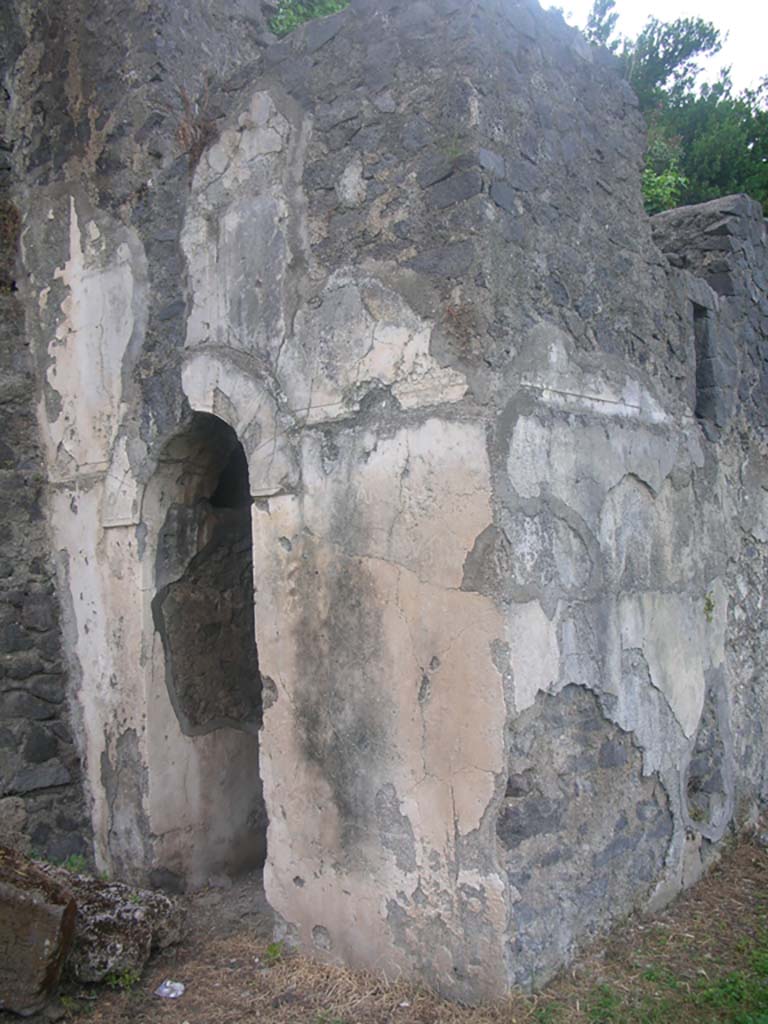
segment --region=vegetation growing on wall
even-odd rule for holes
[[[305,22],[320,17],[335,13],[345,8],[350,0],[279,0],[276,13],[268,22],[270,30],[279,37],[283,37]]]
[[[698,86],[699,58],[716,54],[721,48],[720,32],[713,25],[698,18],[684,18],[666,23],[650,17],[636,39],[615,36],[617,17],[614,0],[594,0],[585,32],[591,42],[605,46],[617,56],[625,76],[635,90],[649,126],[649,140],[642,186],[647,210],[651,214],[678,205],[706,201],[724,195],[744,192],[761,202],[768,215],[768,76],[758,89],[735,94],[728,69],[723,70],[717,83]]]

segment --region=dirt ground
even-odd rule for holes
[[[209,889],[190,899],[187,931],[182,944],[153,958],[141,978],[124,991],[76,988],[65,992],[53,1016],[65,1021],[107,1024],[435,1024],[649,1024],[708,1022],[768,1024],[768,851],[749,839],[734,844],[708,876],[655,919],[632,919],[587,952],[535,997],[516,996],[497,1006],[472,1009],[450,1004],[419,988],[336,967],[316,964],[271,943],[271,917],[257,874],[226,889]],[[182,982],[186,990],[178,1000],[162,999],[152,993],[164,979]],[[0,1014],[2,1024],[20,1019]]]

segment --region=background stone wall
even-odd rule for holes
[[[768,665],[766,602],[764,596],[768,510],[764,477],[767,416],[766,374],[768,370],[768,236],[760,205],[745,196],[734,196],[658,215],[652,219],[653,237],[686,282],[692,303],[706,301],[691,273],[704,280],[718,296],[716,315],[708,311],[705,347],[697,362],[697,388],[703,399],[696,411],[708,436],[732,450],[738,466],[735,476],[742,493],[741,507],[729,524],[735,543],[729,567],[729,623],[727,652],[733,699],[735,760],[740,766],[735,782],[739,817],[757,800],[764,802],[768,793],[765,753],[768,696],[764,682]]]

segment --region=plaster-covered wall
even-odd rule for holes
[[[159,55],[153,78],[142,80],[148,29],[127,14],[131,45],[96,58],[82,45],[114,17],[107,5],[56,30],[25,12],[29,44],[17,68],[16,123],[28,133],[18,155],[27,328],[37,362],[39,424],[48,468],[48,504],[99,866],[168,886],[194,886],[260,858],[266,832],[265,889],[284,935],[315,955],[420,978],[461,999],[474,1000],[542,982],[584,941],[636,906],[659,906],[703,871],[730,825],[747,822],[765,797],[763,589],[766,474],[760,391],[766,338],[766,231],[758,206],[741,197],[655,222],[656,246],[640,198],[642,123],[633,97],[604,56],[535,4],[360,3],[274,42],[257,19],[217,70],[193,33],[167,22],[165,38],[184,51],[185,88],[199,87],[199,150],[181,159],[174,150],[174,79]],[[251,495],[254,638],[243,629],[234,568],[201,578],[212,549],[220,475],[236,443],[242,444]],[[238,657],[205,660],[182,682],[163,602],[214,632],[230,621]],[[43,159],[31,112],[41,87],[30,71],[67,46],[69,101],[52,105],[54,152]],[[215,4],[191,13],[222,55],[234,31]],[[214,706],[199,696],[220,661],[239,677]],[[727,240],[713,269],[695,241],[701,234]],[[116,101],[104,128],[101,95]]]

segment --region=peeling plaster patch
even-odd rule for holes
[[[340,202],[347,208],[353,208],[358,206],[364,201],[367,189],[362,176],[363,169],[361,157],[357,154],[346,167],[335,187]]]
[[[649,423],[662,423],[668,418],[661,405],[646,386],[626,374],[625,368],[611,372],[611,366],[604,360],[600,366],[585,370],[571,358],[573,343],[567,335],[553,324],[541,323],[531,331],[526,351],[531,353],[527,362],[536,364],[521,373],[520,384],[537,392],[539,399],[545,403],[565,411],[590,412],[604,416],[641,419]]]
[[[415,851],[415,839],[410,819],[401,812],[400,805],[394,786],[387,784],[378,791],[375,798],[376,816],[380,840],[383,846],[394,853],[398,867],[404,872],[415,872],[417,865]]]
[[[702,656],[708,647],[703,626],[705,621],[703,611],[695,606],[691,599],[683,595],[649,592],[623,595],[618,602],[622,648],[642,650],[649,666],[651,681],[665,696],[686,736],[691,737],[696,729],[703,707],[705,684]]]
[[[108,836],[109,849],[113,865],[123,878],[132,878],[139,867],[147,862],[150,831],[145,808],[147,783],[146,766],[143,761],[138,737],[135,729],[127,729],[118,736],[116,742],[107,744],[101,755],[101,782],[105,792],[109,815]]]
[[[274,358],[285,335],[285,288],[289,251],[288,237],[290,208],[283,179],[290,128],[267,92],[259,92],[253,95],[249,110],[241,115],[238,127],[225,129],[217,141],[205,151],[196,171],[181,238],[182,248],[187,258],[191,304],[187,325],[187,347],[215,344]]]
[[[432,419],[382,438],[365,428],[305,433],[302,495],[269,498],[265,510],[254,514],[255,562],[259,567],[256,614],[261,669],[276,682],[280,699],[266,708],[261,765],[270,817],[269,850],[280,851],[265,866],[269,902],[311,947],[313,928],[323,926],[333,938],[333,953],[352,964],[377,962],[382,969],[396,971],[412,965],[423,941],[437,942],[434,907],[440,905],[446,978],[455,963],[470,974],[467,927],[499,971],[492,973],[501,992],[503,968],[500,943],[506,912],[502,882],[491,872],[478,871],[477,888],[496,895],[480,908],[455,890],[459,836],[472,837],[494,800],[503,763],[504,696],[502,674],[491,658],[495,640],[503,635],[503,620],[490,598],[458,590],[467,551],[490,517],[490,477],[482,426]],[[305,757],[306,730],[295,727],[305,710],[311,711],[314,747],[325,744],[333,756]],[[382,927],[381,901],[397,908],[408,940],[403,944],[394,918]],[[430,699],[419,702],[420,683],[429,675]],[[290,778],[279,768],[287,760],[296,767]],[[332,769],[335,748],[343,770]]]
[[[125,595],[142,593],[142,572],[136,557],[135,531],[131,528],[102,531],[99,524],[104,491],[101,479],[76,483],[50,491],[50,511],[60,563],[60,592],[68,609],[70,656],[83,669],[80,693],[85,772],[94,804],[93,817],[99,861],[104,865],[120,850],[111,849],[110,810],[101,772],[103,756],[111,757],[113,769],[117,755],[106,747],[119,719],[122,732],[129,730],[139,744],[138,759],[143,758],[142,703],[144,698],[140,651],[141,622],[131,621],[125,613]],[[137,875],[145,865],[140,857],[126,856],[126,866]],[[127,844],[135,843],[136,835],[127,836]]]
[[[511,483],[521,497],[534,498],[548,492],[576,511],[593,529],[597,529],[601,509],[607,492],[630,472],[656,493],[675,465],[679,444],[674,436],[633,423],[589,421],[570,415],[548,419],[535,414],[519,417],[513,430],[507,466]]]
[[[464,563],[476,537],[491,520],[490,493],[490,469],[485,443],[485,429],[479,424],[450,421],[433,417],[419,425],[400,429],[390,438],[376,438],[360,431],[339,436],[333,472],[330,476],[324,469],[322,437],[307,433],[303,440],[303,481],[312,501],[305,501],[306,524],[317,537],[328,533],[346,552],[385,559],[414,572],[422,580],[447,587],[461,587]]]
[[[276,354],[285,332],[283,290],[288,256],[286,234],[287,206],[281,196],[258,195],[231,200],[214,221],[215,240],[210,239],[211,223],[201,215],[186,220],[181,242],[187,257],[192,304],[187,323],[187,348],[202,345],[225,345],[231,349]]]
[[[557,515],[542,502],[537,502],[534,508],[501,511],[500,526],[491,525],[477,537],[465,563],[462,587],[508,601],[521,602],[535,598],[540,599],[547,613],[551,614],[558,600],[567,595],[583,597],[595,588],[595,567],[592,553],[579,532],[572,524],[576,517],[563,510]]]
[[[104,499],[102,513],[102,521],[105,528],[139,524],[141,516],[141,508],[142,488],[133,471],[128,452],[129,439],[124,435],[117,439],[112,451],[112,458],[105,479]]]
[[[297,476],[295,458],[287,438],[290,423],[281,421],[274,400],[254,371],[239,366],[233,355],[197,350],[186,359],[182,369],[182,387],[192,409],[219,416],[231,425],[248,455],[251,493],[254,497],[268,495],[293,485]]]
[[[531,706],[539,691],[549,691],[558,680],[560,672],[560,657],[557,633],[557,622],[549,620],[537,600],[523,604],[513,604],[507,613],[506,636],[510,652],[510,660],[514,678],[513,690],[516,709],[518,713]]]
[[[70,197],[69,259],[55,275],[67,289],[61,308],[62,316],[48,350],[51,361],[46,376],[48,386],[61,397],[57,417],[49,422],[44,409],[40,410],[42,431],[49,453],[49,462],[54,473],[67,478],[75,468],[84,471],[106,468],[119,424],[123,398],[121,384],[125,358],[136,337],[142,335],[146,319],[146,262],[141,244],[134,233],[121,225],[115,227],[115,252],[108,254],[100,232],[82,232],[74,197]]]
[[[402,298],[374,279],[347,269],[333,274],[320,297],[320,304],[300,310],[295,319],[294,334],[287,339],[280,357],[278,376],[293,411],[311,424],[336,419],[358,409],[361,398],[374,387],[390,387],[401,406],[406,409],[459,401],[467,392],[465,376],[454,369],[441,368],[428,351],[432,324],[418,317]]]
[[[702,603],[702,609],[706,623],[705,631],[707,644],[707,652],[709,667],[717,669],[721,668],[725,661],[725,650],[728,620],[728,593],[722,580],[716,579],[710,583]]]
[[[716,501],[704,504],[698,501],[688,470],[675,468],[656,493],[638,476],[629,472],[608,492],[600,514],[599,536],[607,583],[617,590],[652,589],[658,580],[663,579],[669,587],[688,588],[693,580],[703,581],[720,571],[728,555],[729,541],[723,529],[723,511]]]
[[[193,192],[201,194],[210,192],[215,184],[217,192],[234,191],[238,186],[250,183],[254,174],[254,163],[258,169],[271,166],[260,162],[260,158],[269,158],[281,152],[285,147],[289,133],[289,124],[276,107],[272,98],[267,91],[253,93],[249,107],[238,119],[238,127],[225,129],[214,144],[207,149],[198,165],[193,182]]]

